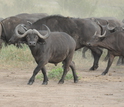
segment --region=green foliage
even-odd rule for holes
[[[48,77],[52,79],[56,79],[54,78],[60,79],[61,75],[62,77],[63,69],[61,68],[56,68],[52,69],[49,73],[48,71]]]
[[[60,68],[56,67],[54,68],[50,71],[48,73],[48,78],[51,79],[57,80],[61,78],[63,73],[63,68],[58,67]],[[73,79],[73,75],[69,73],[68,73],[65,78],[65,80],[68,80]],[[37,79],[43,80],[43,76],[44,75],[40,74],[36,76],[36,80]]]
[[[37,76],[36,74],[36,79],[40,80],[41,82],[43,79],[43,74],[38,74]]]

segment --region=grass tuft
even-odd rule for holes
[[[63,68],[59,67],[56,67],[54,68],[50,71],[48,73],[48,78],[50,79],[57,80],[61,78],[63,73]],[[65,78],[65,80],[69,80],[73,79],[73,75],[68,72],[68,73]],[[38,74],[36,77],[36,79],[44,80],[43,79],[43,75],[42,74]]]

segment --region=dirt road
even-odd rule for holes
[[[78,74],[81,78],[77,84],[73,83],[73,80],[65,81],[65,83],[61,85],[57,84],[59,80],[57,81],[49,80],[49,84],[46,86],[41,85],[42,82],[40,80],[36,80],[34,84],[30,86],[31,85],[27,85],[28,80],[30,77],[32,73],[32,71],[27,69],[28,70],[10,69],[0,69],[0,107],[124,107],[124,73],[123,68],[121,68],[117,70],[119,71],[115,71],[111,69],[109,74],[105,76],[100,75],[103,70],[104,69],[100,69],[96,71],[89,72],[88,70],[78,71]]]

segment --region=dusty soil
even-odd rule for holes
[[[90,72],[87,69],[77,70],[78,74],[81,78],[78,83],[73,83],[73,80],[65,81],[65,83],[60,85],[58,82],[59,81],[49,80],[49,84],[47,86],[41,85],[41,81],[37,79],[33,85],[27,85],[28,80],[32,74],[32,70],[26,69],[22,70],[18,69],[0,69],[0,107],[124,107],[124,72],[123,67],[118,67],[115,72],[115,69],[111,69],[109,73],[105,76],[100,75],[104,69],[105,68],[99,68],[98,70]]]

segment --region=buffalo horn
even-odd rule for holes
[[[32,22],[28,21],[26,22],[30,25],[32,25]]]
[[[26,35],[33,30],[30,29],[28,30],[23,34],[22,35],[18,33],[18,29],[23,26],[20,24],[18,25],[17,25],[15,29],[15,34],[16,32],[17,37],[21,38],[26,36]]]
[[[96,22],[99,26],[103,27],[102,26],[98,20],[96,20]]]
[[[93,36],[96,36],[97,32],[96,30]]]
[[[103,35],[99,35],[99,37],[105,37],[106,33],[106,30]]]
[[[111,31],[115,29],[115,27],[110,27],[108,22],[107,27],[107,29]]]
[[[44,36],[39,33],[36,29],[33,29],[34,32],[38,34],[37,35],[42,39],[45,39],[49,37],[50,31],[50,30],[47,26],[43,24],[47,29],[48,31],[49,32],[45,35]]]

